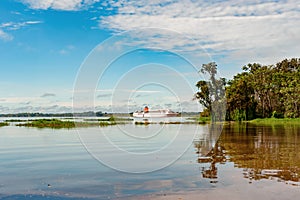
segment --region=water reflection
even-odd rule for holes
[[[200,139],[195,141],[194,144],[198,157],[198,161],[201,165],[201,171],[203,178],[211,179],[212,184],[213,183],[217,182],[218,174],[218,164],[224,164],[227,162],[233,162],[235,167],[243,169],[243,174],[240,175],[249,180],[249,183],[260,180],[268,179],[300,187],[300,126],[294,125],[258,126],[247,123],[241,124],[229,124],[224,126],[222,134],[217,142],[210,140]],[[202,150],[204,149],[211,149],[208,153]]]
[[[195,140],[194,145],[196,149],[196,153],[198,154],[198,163],[207,164],[209,164],[201,167],[201,170],[203,178],[206,178],[211,179],[210,183],[217,183],[217,168],[216,164],[219,163],[223,164],[227,161],[226,160],[224,149],[217,140],[218,139],[222,129],[222,124],[213,124],[209,126],[206,132],[206,133],[202,134],[201,137]]]

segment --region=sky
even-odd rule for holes
[[[56,113],[77,111],[130,112],[140,109],[147,104],[151,109],[168,108],[178,111],[197,111],[201,110],[197,102],[192,100],[196,81],[207,77],[198,73],[202,64],[215,61],[218,65],[219,75],[228,79],[241,71],[241,67],[249,63],[274,64],[286,58],[299,57],[300,47],[300,3],[296,0],[214,0],[210,1],[198,0],[155,0],[151,1],[141,0],[137,1],[95,0],[0,0],[0,113],[39,112]]]

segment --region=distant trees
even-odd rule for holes
[[[76,117],[91,117],[95,116],[99,117],[104,116],[107,114],[100,111],[96,112],[90,111],[87,112],[77,113],[25,113],[7,114],[0,114],[0,117]]]
[[[256,118],[274,117],[279,118],[285,117],[290,118],[295,118],[300,117],[300,58],[294,58],[290,60],[286,59],[274,65],[262,65],[257,63],[249,64],[243,67],[243,72],[234,76],[234,78],[226,83],[226,88],[227,111],[226,116],[227,120],[250,120]],[[224,79],[215,80],[213,75],[210,78],[210,83],[203,81],[198,81],[196,85],[199,91],[194,95],[204,107],[210,110],[212,109],[212,96],[215,96],[214,100],[218,100],[218,95],[213,88],[215,88],[225,83]],[[216,65],[209,64],[203,65],[201,72],[209,71],[211,73],[216,71]]]

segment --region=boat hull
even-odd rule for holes
[[[137,112],[133,113],[133,117],[140,118],[156,118],[173,117],[177,117],[178,115],[178,113],[170,112],[157,111],[155,112]]]

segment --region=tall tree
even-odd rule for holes
[[[222,121],[225,115],[224,109],[225,110],[227,109],[223,106],[225,105],[224,99],[225,101],[225,91],[224,87],[227,81],[223,78],[216,79],[217,71],[217,63],[213,62],[207,64],[203,64],[201,69],[200,70],[201,73],[210,75],[209,76],[209,80],[207,81],[201,80],[197,82],[196,86],[198,89],[194,97],[198,100],[200,104],[204,106],[211,116],[213,122],[214,121]]]

